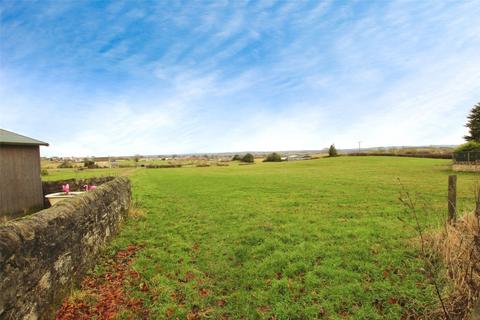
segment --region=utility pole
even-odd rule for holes
[[[358,141],[358,147],[359,145],[358,149],[358,153],[360,154],[361,148],[361,142],[363,141]]]

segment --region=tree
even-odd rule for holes
[[[242,162],[251,163],[255,162],[254,161],[254,156],[250,153],[248,153],[244,155],[241,159]]]
[[[465,136],[464,139],[468,141],[473,141],[480,142],[480,102],[479,102],[472,108],[469,115],[468,116],[468,121],[466,125],[467,128],[469,128],[469,135]]]
[[[88,158],[84,158],[84,167],[85,167],[90,169],[95,168],[97,167],[95,161],[92,159]]]
[[[278,153],[274,152],[269,154],[268,154],[266,158],[265,157],[264,162],[279,162],[281,161],[281,157]]]
[[[133,159],[135,163],[135,167],[138,167],[138,163],[141,157],[141,155],[137,154],[135,154],[133,158]]]
[[[334,144],[332,144],[329,149],[329,156],[332,157],[336,157],[338,154],[336,148]]]

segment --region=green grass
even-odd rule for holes
[[[399,177],[404,186],[414,194],[418,192],[435,211],[446,212],[446,192],[450,161],[444,160],[384,157],[340,157],[309,161],[282,163],[264,163],[251,166],[138,170],[132,175],[134,198],[146,210],[146,217],[129,220],[110,248],[110,253],[133,242],[145,246],[133,265],[146,281],[154,294],[148,303],[152,319],[164,319],[167,311],[184,320],[190,310],[198,307],[208,319],[219,319],[223,316],[233,319],[308,319],[399,319],[403,315],[422,313],[435,307],[436,301],[433,288],[426,279],[413,239],[414,231],[397,217],[409,219],[398,200],[400,190]],[[473,174],[460,174],[459,179],[459,208],[466,209],[473,207]],[[207,295],[198,293],[200,289],[206,289]]]
[[[110,176],[118,176],[132,173],[137,168],[119,168],[97,169],[88,169],[80,170],[73,168],[68,168],[64,169],[48,169],[48,175],[42,177],[42,181],[50,181],[70,179],[75,178],[73,179],[89,178],[93,177]]]

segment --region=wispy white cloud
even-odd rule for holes
[[[358,3],[265,1],[261,2],[224,2],[176,4],[144,3],[114,2],[96,7],[72,3],[59,5],[52,3],[37,4],[21,10],[6,3],[0,19],[0,35],[4,40],[0,45],[0,126],[46,140],[52,144],[44,154],[85,155],[115,155],[250,150],[319,149],[334,143],[339,147],[354,147],[359,139],[367,146],[388,145],[460,143],[464,130],[463,124],[469,108],[477,102],[480,89],[480,26],[476,22],[480,9],[474,2],[382,2]]]

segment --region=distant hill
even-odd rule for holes
[[[408,151],[410,152],[415,151],[419,153],[436,151],[439,152],[451,152],[458,145],[431,145],[427,146],[398,146],[376,147],[361,148],[360,152],[393,152],[400,153],[403,151]],[[157,154],[141,155],[142,158],[168,158],[205,157],[205,156],[213,158],[230,158],[237,154],[241,155],[243,154],[250,153],[257,157],[262,157],[274,151],[237,151],[238,152],[197,153],[175,154]],[[274,150],[276,152],[286,156],[293,155],[303,155],[324,154],[328,153],[328,148],[322,148],[324,149],[302,150]],[[129,156],[91,157],[96,160],[104,159],[117,160],[122,159],[126,160],[135,158],[134,154]],[[357,148],[352,148],[348,149],[336,149],[341,154],[358,153],[359,149]],[[49,158],[68,159],[74,161],[83,161],[84,157],[51,157]]]

